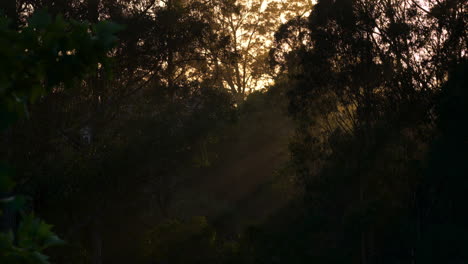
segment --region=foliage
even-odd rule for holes
[[[5,263],[48,263],[48,257],[41,252],[50,247],[63,244],[63,241],[58,238],[51,230],[52,226],[45,223],[31,214],[23,217],[15,236],[12,231],[0,234],[0,260]]]
[[[116,40],[114,35],[121,27],[109,22],[102,22],[93,26],[91,35],[89,31],[89,25],[75,21],[67,22],[59,15],[54,19],[43,11],[38,11],[28,20],[28,26],[18,31],[13,30],[8,27],[8,20],[2,19],[0,23],[1,37],[0,45],[2,62],[1,67],[2,74],[0,81],[2,123],[3,129],[10,125],[14,119],[23,114],[28,115],[28,105],[33,103],[39,99],[45,94],[51,92],[53,88],[60,89],[59,85],[69,87],[81,80],[87,74],[96,71],[100,62],[104,67],[108,60],[106,56],[107,51],[112,48]]]
[[[215,66],[215,72],[222,83],[224,87],[228,88],[234,95],[238,103],[242,102],[249,93],[253,92],[257,89],[263,89],[270,85],[271,79],[276,73],[269,67],[268,58],[269,46],[273,39],[274,33],[283,20],[287,20],[307,14],[311,8],[310,1],[297,0],[293,1],[275,1],[267,0],[259,1],[241,0],[239,1],[225,1],[221,5],[220,12],[216,13],[217,18],[216,22],[219,26],[219,30],[228,36],[230,41],[226,48],[235,55],[228,60],[220,59]]]
[[[396,1],[362,0],[281,1],[219,0],[140,0],[21,0],[8,2],[7,14],[12,18],[12,30],[3,25],[0,55],[5,58],[0,80],[3,120],[14,120],[25,114],[32,118],[17,123],[7,131],[0,153],[16,170],[17,191],[33,196],[35,210],[50,219],[70,242],[63,252],[51,252],[63,263],[121,263],[148,262],[203,263],[415,263],[466,262],[467,218],[464,208],[466,189],[466,81],[467,31],[466,0],[408,0]],[[114,79],[106,69],[106,53],[115,41],[116,25],[103,22],[91,27],[85,20],[95,23],[102,19],[109,19],[128,26],[118,33],[119,40],[109,54],[113,59]],[[278,177],[273,175],[288,154],[283,152],[291,133],[291,121],[283,115],[286,108],[295,125],[295,132],[290,143],[291,160]],[[12,181],[0,176],[0,182],[12,189]],[[41,8],[48,8],[50,15],[31,13]],[[261,227],[244,228],[248,224],[264,221]],[[284,191],[288,199],[278,199],[277,194]],[[191,218],[195,215],[209,215],[205,218]],[[260,182],[269,173],[268,183]],[[265,90],[253,91],[267,85]]]
[[[74,21],[67,22],[58,16],[54,19],[43,11],[38,11],[28,20],[28,24],[19,31],[10,28],[8,20],[2,17],[0,21],[0,69],[2,73],[0,77],[0,122],[2,130],[9,128],[13,122],[24,115],[29,116],[29,106],[38,101],[47,94],[63,88],[69,88],[86,75],[95,71],[99,65],[107,66],[107,53],[113,46],[116,40],[114,34],[121,28],[115,24],[104,21],[91,27],[87,24]],[[7,263],[48,263],[48,257],[41,252],[50,247],[63,243],[51,230],[52,226],[38,219],[33,214],[23,215],[17,230],[8,227],[9,232],[0,234],[0,261]],[[2,201],[3,217],[7,217],[6,210],[13,214],[24,209],[26,199],[21,196],[5,197]],[[0,191],[7,194],[13,190],[14,185],[10,173],[3,165],[0,169]]]
[[[466,221],[466,215],[448,212],[429,201],[446,205],[450,202],[454,211],[461,212],[463,206],[453,200],[463,201],[455,187],[435,187],[447,181],[464,186],[464,179],[455,177],[446,178],[448,174],[464,174],[466,168],[447,164],[442,156],[452,153],[451,160],[466,160],[465,153],[447,149],[452,144],[445,141],[435,153],[432,146],[447,127],[434,127],[434,123],[464,124],[463,107],[458,107],[465,98],[461,95],[458,100],[443,98],[453,83],[451,72],[465,60],[466,38],[455,25],[467,25],[462,1],[426,1],[427,6],[422,7],[418,1],[335,1],[321,0],[315,6],[308,20],[293,20],[284,25],[276,35],[276,45],[271,55],[281,71],[293,86],[288,91],[290,102],[289,109],[297,124],[296,135],[291,145],[296,174],[306,189],[305,201],[314,224],[302,223],[310,229],[308,241],[323,241],[309,256],[302,255],[304,259],[329,263],[341,263],[345,260],[354,263],[393,263],[418,261],[439,263],[442,259],[461,262],[467,258],[456,246],[443,247],[439,242],[461,245],[466,238],[464,229],[459,226],[459,221]],[[450,109],[440,115],[433,112],[443,100],[454,100]],[[454,196],[442,194],[440,188],[452,190]],[[463,136],[452,134],[451,139],[463,141]],[[437,171],[429,164],[445,164]],[[437,243],[439,253],[435,253],[430,243]],[[441,13],[453,15],[441,20]],[[439,28],[450,24],[445,32]],[[464,94],[459,88],[458,95]],[[439,64],[442,55],[444,62]]]

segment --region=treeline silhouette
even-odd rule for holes
[[[13,217],[2,204],[2,231],[11,230],[0,237],[0,258],[15,264],[24,261],[47,261],[44,254],[50,255],[52,263],[372,263],[464,263],[468,261],[468,214],[466,207],[468,188],[468,9],[467,0],[321,0],[317,1],[153,0],[5,0],[0,5],[3,15],[0,25],[0,90],[1,160],[6,163],[0,167],[0,201],[19,194],[29,197],[12,206],[24,212]],[[48,222],[67,244],[45,250],[48,239],[59,242],[44,222],[38,223],[24,213],[33,211]],[[42,237],[33,237],[38,230],[44,230]]]

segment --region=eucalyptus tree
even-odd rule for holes
[[[292,20],[280,28],[272,55],[291,82],[289,92],[290,112],[297,122],[297,134],[292,149],[298,176],[304,181],[310,206],[319,223],[320,237],[326,236],[332,242],[317,252],[318,259],[338,262],[353,258],[355,263],[374,263],[391,255],[395,261],[418,261],[432,254],[426,243],[434,238],[429,230],[419,228],[432,221],[421,216],[421,204],[424,200],[425,188],[433,188],[420,182],[424,174],[424,156],[433,136],[438,133],[432,123],[442,116],[434,115],[434,103],[452,68],[466,60],[466,1],[385,1],[321,0],[316,4],[308,20]],[[450,256],[448,248],[445,255],[458,259],[459,253]],[[394,241],[406,241],[399,244]]]
[[[273,34],[281,23],[296,16],[302,16],[308,13],[311,9],[312,2],[308,1],[273,1],[269,0],[261,1],[232,1],[213,1],[214,13],[214,18],[213,22],[219,32],[228,37],[229,41],[224,54],[230,56],[219,56],[219,47],[208,46],[207,52],[213,53],[211,62],[207,65],[211,71],[215,82],[220,86],[229,89],[239,102],[243,101],[246,94],[259,88],[263,88],[271,84],[271,79],[274,74],[271,72],[268,61],[268,53],[273,41]]]

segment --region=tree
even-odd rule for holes
[[[102,22],[91,28],[88,24],[74,23],[69,23],[58,17],[54,20],[47,14],[43,12],[36,12],[29,20],[27,26],[20,31],[15,30],[16,24],[9,24],[7,19],[0,17],[0,41],[2,61],[0,65],[3,74],[1,75],[0,112],[2,130],[10,127],[14,120],[25,115],[29,116],[29,105],[41,100],[47,93],[53,93],[55,89],[68,88],[75,82],[98,67],[98,63],[105,63],[107,59],[107,53],[112,47],[116,39],[113,35],[119,28],[115,24]],[[0,261],[10,263],[48,263],[48,257],[41,253],[47,248],[63,242],[51,231],[51,227],[31,214],[23,216],[16,231],[13,226],[1,226],[6,228],[0,235]],[[3,224],[10,215],[6,213],[12,210],[20,210],[25,204],[25,198],[19,196],[15,198],[2,197],[2,212],[1,218]],[[0,189],[1,193],[12,191],[14,185],[4,168],[0,168]]]
[[[311,8],[312,3],[308,1],[225,1],[219,4],[215,14],[218,18],[216,22],[220,31],[225,33],[230,39],[229,51],[236,56],[229,59],[221,58],[216,58],[213,69],[220,82],[232,92],[239,102],[243,101],[245,95],[261,87],[267,86],[271,83],[271,79],[274,74],[270,69],[268,59],[268,53],[273,40],[273,34],[279,26],[284,20],[288,20],[296,16],[300,17],[305,15]]]
[[[459,51],[466,48],[466,39],[457,25],[466,25],[461,1],[428,2],[426,6],[417,1],[355,1],[347,0],[335,1],[321,0],[315,6],[307,23],[303,20],[294,20],[283,26],[277,36],[276,50],[271,53],[294,85],[289,91],[290,112],[297,122],[297,135],[292,145],[292,149],[298,175],[305,185],[312,215],[320,224],[316,239],[325,238],[317,255],[319,259],[338,263],[350,258],[357,263],[373,263],[391,257],[393,261],[415,261],[427,253],[431,255],[431,250],[419,248],[421,217],[418,203],[422,200],[419,191],[427,187],[419,181],[423,175],[424,156],[435,132],[431,122],[438,117],[433,116],[434,101],[453,63],[464,59],[467,55]],[[452,13],[450,26],[441,31],[438,19],[433,15]],[[449,59],[439,64],[441,56]]]
[[[223,90],[214,89],[201,65],[207,60],[202,48],[208,44],[218,46],[221,52],[226,40],[214,30],[209,21],[213,18],[209,6],[199,1],[172,1],[169,7],[161,1],[135,1],[133,5],[125,1],[101,1],[98,5],[98,19],[110,19],[126,25],[126,30],[119,32],[119,41],[110,53],[113,62],[112,67],[115,78],[109,80],[109,73],[102,68],[96,70],[96,74],[79,80],[79,89],[59,89],[30,107],[31,120],[17,124],[14,128],[7,148],[11,164],[19,167],[17,174],[20,184],[18,188],[34,197],[34,206],[43,215],[57,223],[57,229],[70,243],[66,250],[70,249],[75,257],[57,253],[65,262],[76,261],[102,261],[106,258],[120,259],[126,252],[119,247],[132,247],[132,243],[117,244],[109,238],[113,228],[124,221],[137,222],[134,234],[139,234],[142,224],[140,218],[147,222],[171,215],[171,202],[177,187],[190,176],[183,173],[196,166],[207,166],[214,155],[206,155],[206,149],[219,134],[219,129],[231,120],[235,112],[230,95]],[[46,7],[52,10],[52,17],[63,16],[81,21],[90,19],[88,1],[52,1],[29,1],[33,8]],[[130,220],[117,217],[123,209],[134,208],[136,216]],[[82,248],[92,253],[88,255],[83,252]],[[101,248],[111,248],[104,253]],[[61,208],[59,215],[54,208]]]
[[[441,88],[436,100],[435,110],[437,115],[436,126],[437,133],[430,145],[428,153],[428,162],[422,183],[423,188],[419,189],[418,197],[419,201],[418,205],[420,234],[420,242],[421,253],[418,257],[421,261],[436,262],[448,259],[461,262],[467,260],[468,256],[462,248],[468,239],[468,231],[465,224],[468,216],[463,208],[464,207],[467,182],[465,177],[467,170],[466,161],[468,157],[467,153],[466,134],[467,128],[466,124],[467,110],[466,106],[468,100],[466,88],[468,84],[467,74],[468,70],[466,60],[462,61],[451,70],[447,81]],[[438,250],[434,251],[436,246]]]

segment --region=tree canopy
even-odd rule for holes
[[[466,0],[257,0],[9,0],[0,2],[0,9],[8,19],[0,19],[0,114],[1,136],[0,159],[14,169],[14,185],[0,172],[0,180],[15,195],[23,194],[33,199],[20,203],[25,212],[34,212],[50,222],[67,245],[46,251],[56,263],[377,263],[463,263],[467,261],[468,217],[465,209],[467,188],[467,96],[468,4]],[[34,226],[58,241],[46,223],[25,215],[23,225],[12,225],[12,234],[2,238],[9,247],[43,253],[44,245],[27,243],[20,237]]]

